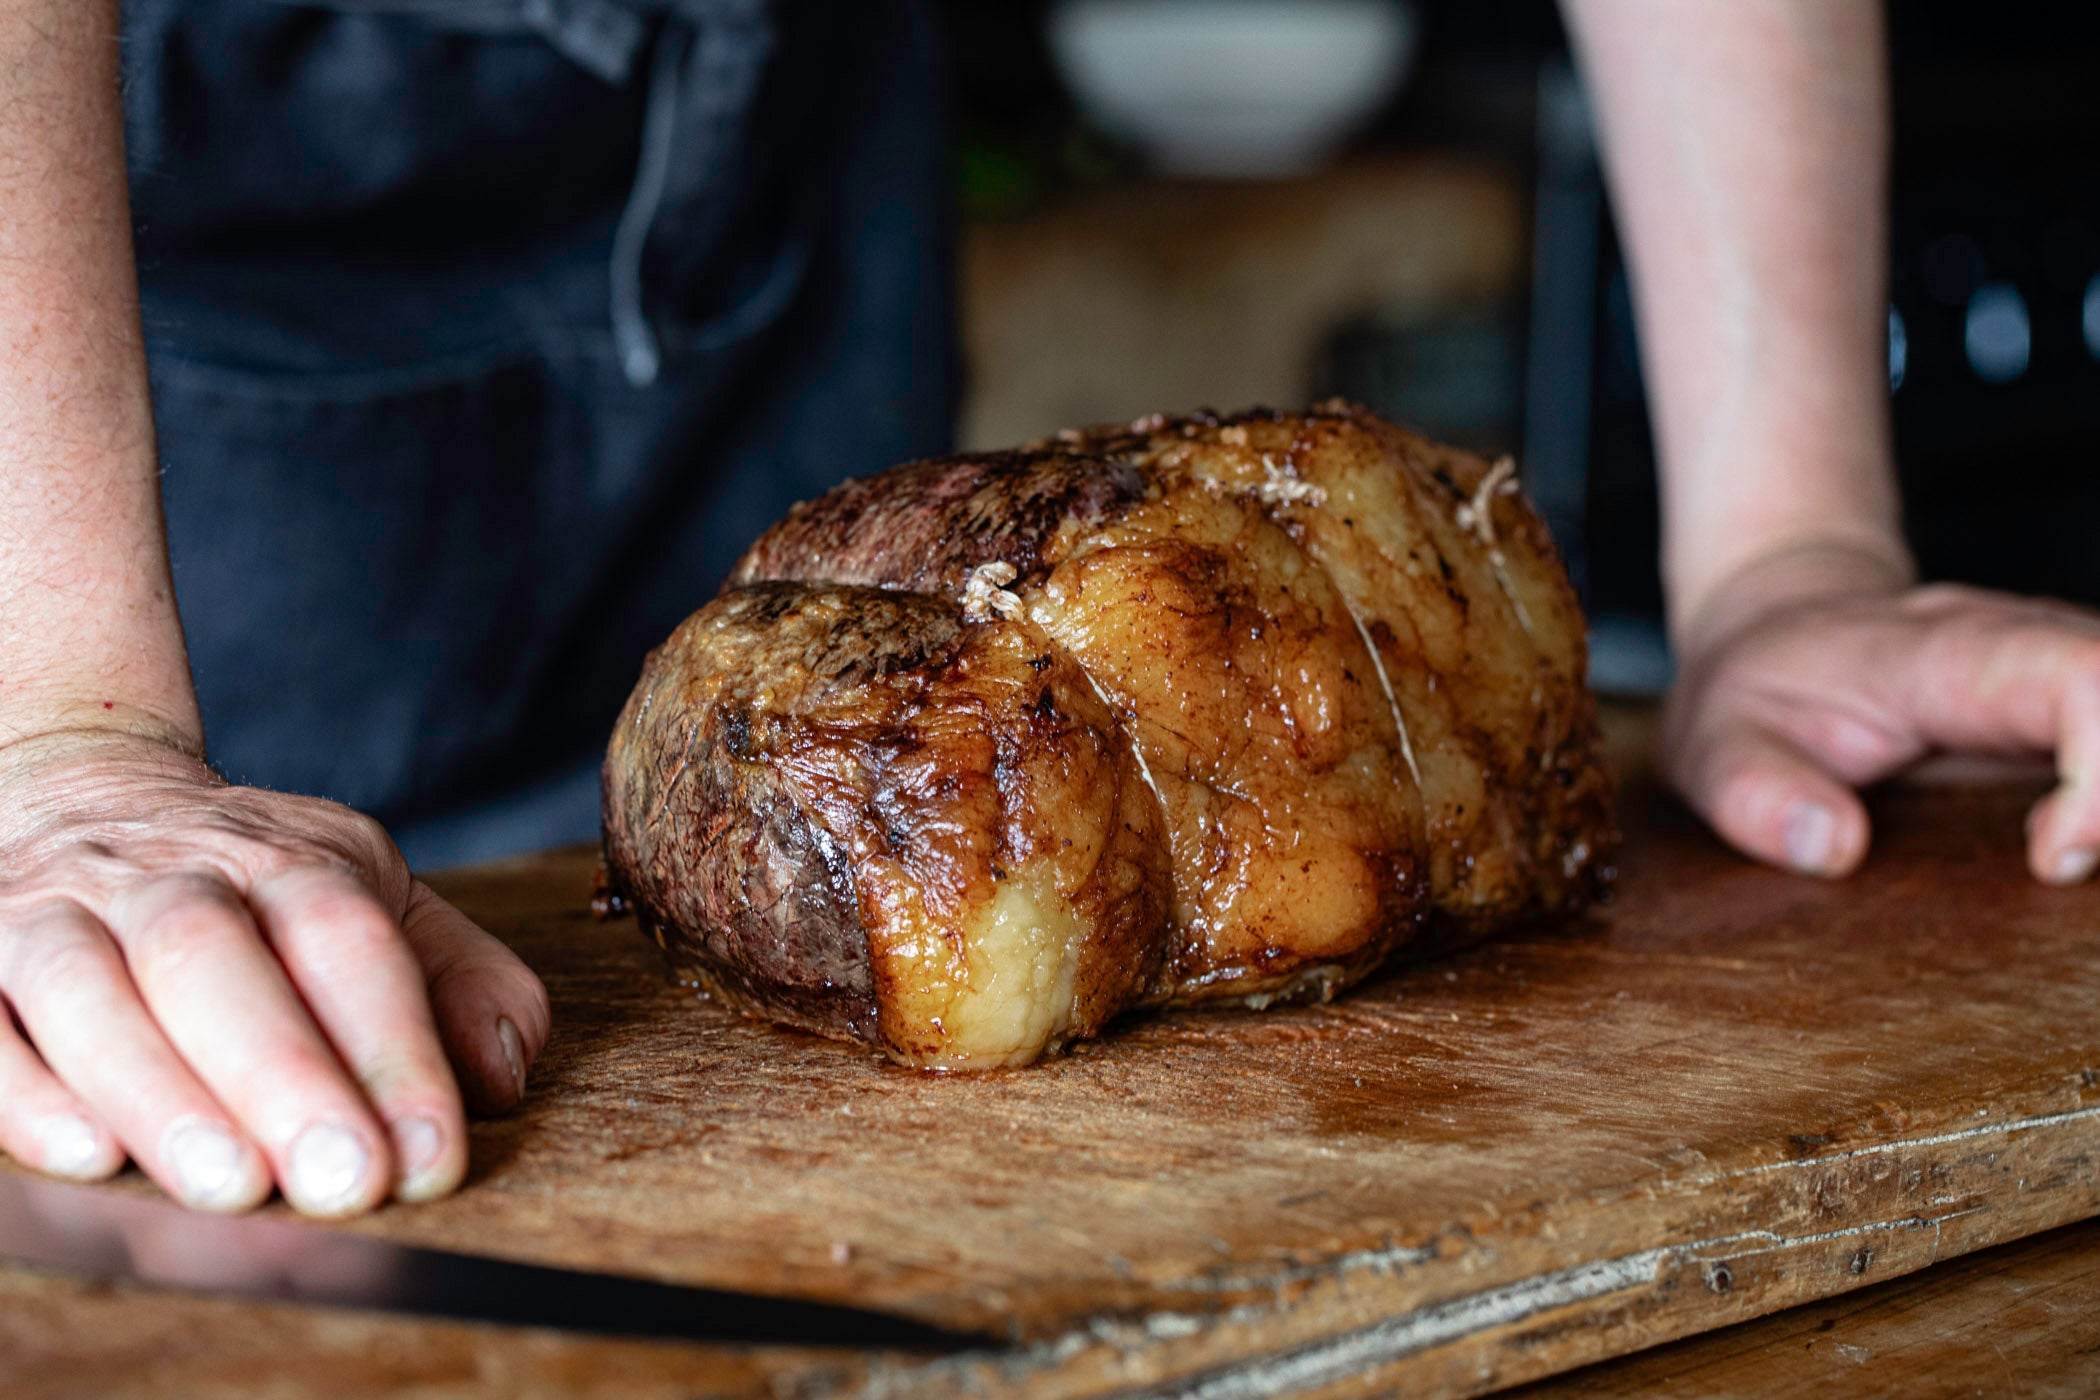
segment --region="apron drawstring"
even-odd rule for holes
[[[637,389],[654,384],[662,369],[662,347],[647,311],[643,281],[645,252],[653,226],[663,207],[681,134],[702,143],[690,156],[698,181],[722,157],[729,133],[756,89],[772,40],[760,0],[519,0],[281,0],[344,12],[411,15],[436,25],[467,32],[530,31],[587,72],[613,85],[629,80],[655,29],[637,168],[615,229],[609,264],[611,330],[622,374]],[[682,117],[700,118],[698,131],[681,133]],[[681,99],[690,89],[694,110],[681,114]],[[647,12],[663,13],[670,22],[654,26]]]
[[[519,14],[524,23],[565,57],[609,84],[623,83],[631,74],[648,29],[640,14],[607,0],[521,0]]]
[[[661,350],[643,304],[642,265],[649,233],[663,201],[676,129],[677,99],[690,38],[683,30],[669,29],[660,35],[651,64],[640,151],[635,175],[615,231],[610,262],[611,324],[622,372],[633,387],[646,387],[654,382],[661,368]]]

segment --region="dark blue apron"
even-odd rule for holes
[[[329,796],[386,819],[412,860],[426,866],[591,837],[596,830],[596,770],[606,734],[646,650],[710,594],[741,547],[791,503],[852,475],[942,449],[952,418],[953,362],[943,195],[939,62],[926,14],[911,0],[336,0],[325,6],[258,0],[136,0],[126,6],[125,97],[143,303],[176,582],[213,758],[233,779]]]

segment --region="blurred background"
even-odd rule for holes
[[[1547,515],[1593,617],[1593,681],[1608,693],[1654,693],[1670,675],[1660,624],[1654,474],[1631,308],[1578,81],[1550,0],[1482,5],[1446,0],[945,0],[953,67],[967,393],[959,437],[965,449],[1006,445],[1070,425],[1199,406],[1297,405],[1335,393],[1480,452],[1515,452],[1526,488]],[[2100,22],[2083,11],[1911,1],[1890,13],[1896,122],[1889,357],[1892,401],[1909,529],[1925,575],[2100,602],[2100,474],[2100,178],[2093,159],[2100,127]]]

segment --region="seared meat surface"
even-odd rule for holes
[[[1584,904],[1604,879],[1612,834],[1577,604],[1544,530],[1502,466],[1427,441],[1344,404],[1293,415],[1196,416],[1063,434],[1020,450],[910,464],[806,502],[752,546],[723,591],[654,652],[613,736],[604,771],[607,876],[683,974],[748,1010],[836,1037],[869,1041],[903,1063],[953,1069],[1024,1063],[1138,1005],[1333,995],[1434,919],[1466,937]]]

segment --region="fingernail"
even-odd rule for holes
[[[419,1199],[421,1189],[427,1184],[424,1179],[442,1155],[443,1138],[435,1123],[424,1117],[411,1117],[394,1122],[391,1131],[397,1164],[397,1188],[404,1199]]]
[[[100,1175],[100,1142],[92,1126],[79,1116],[67,1114],[46,1118],[39,1128],[44,1170],[55,1175],[79,1178],[92,1178]]]
[[[358,1135],[335,1123],[316,1123],[303,1130],[294,1141],[289,1152],[285,1194],[297,1209],[312,1214],[338,1214],[353,1208],[360,1199],[370,1165],[370,1154]]]
[[[2071,847],[2061,852],[2056,858],[2051,873],[2053,882],[2062,885],[2080,884],[2093,874],[2096,864],[2100,864],[2100,851],[2087,847]]]
[[[526,1084],[526,1071],[522,1040],[514,1024],[507,1018],[499,1018],[497,1026],[498,1036],[504,1058],[512,1078],[516,1094],[520,1098],[524,1096]]]
[[[163,1151],[186,1204],[201,1209],[228,1209],[250,1204],[251,1193],[247,1169],[247,1156],[241,1144],[226,1130],[198,1118],[185,1118],[171,1125],[163,1140]]]
[[[1789,865],[1798,872],[1813,874],[1824,874],[1831,868],[1837,821],[1828,809],[1812,803],[1803,803],[1796,806],[1787,817],[1784,835],[1786,857]]]

